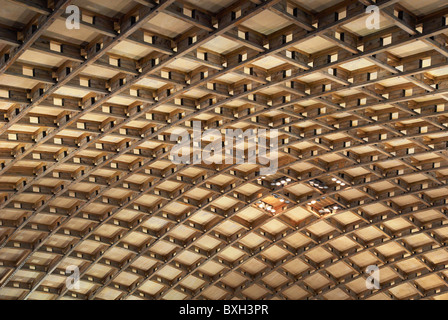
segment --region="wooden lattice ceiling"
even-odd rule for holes
[[[0,0],[0,266],[0,299],[424,299],[443,299],[447,297],[448,179],[448,29],[446,0],[341,1],[337,0],[167,0]],[[191,120],[201,121],[205,128],[279,129],[280,167],[277,175],[260,179],[258,165],[174,165],[169,159],[172,129],[191,129]],[[65,26],[69,4],[82,8],[81,30],[68,30]],[[365,268],[370,265],[380,266],[381,289],[367,290]],[[81,288],[70,290],[65,284],[68,265],[80,267]],[[381,10],[380,29],[368,29],[366,7],[375,3]],[[259,207],[260,199],[279,208],[274,215]],[[275,179],[290,179],[286,185],[276,186]]]

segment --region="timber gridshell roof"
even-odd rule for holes
[[[0,0],[0,299],[447,299],[448,179],[448,6],[446,0],[182,0]],[[176,127],[191,131],[191,121],[201,121],[203,128],[228,129],[278,129],[279,169],[275,176],[259,177],[260,164],[172,164],[170,134]],[[380,267],[381,289],[367,289],[365,267],[372,265]],[[67,6],[78,5],[82,14],[80,29],[66,29]],[[366,8],[375,4],[380,10],[379,28],[368,28]],[[66,287],[68,266],[80,268],[80,288]],[[259,206],[261,199],[279,209],[273,215]],[[278,179],[291,180],[277,187]]]

